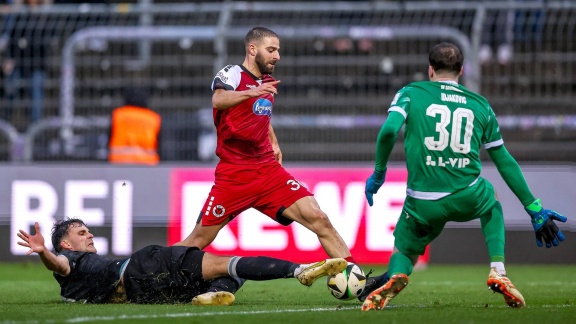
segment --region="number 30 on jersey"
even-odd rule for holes
[[[424,143],[429,150],[436,151],[442,151],[449,146],[455,152],[465,154],[470,152],[471,146],[471,139],[474,127],[473,123],[474,119],[474,114],[470,109],[462,108],[458,108],[452,113],[446,105],[432,104],[426,109],[426,114],[431,117],[440,116],[440,120],[436,124],[437,140],[432,136],[424,138]],[[449,132],[447,128],[451,121],[452,126]],[[464,120],[466,121],[464,125]]]

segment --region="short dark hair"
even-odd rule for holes
[[[271,30],[267,28],[263,27],[254,27],[246,34],[245,39],[245,46],[248,46],[248,44],[254,42],[258,42],[264,38],[267,37],[272,37],[279,38],[277,34]]]
[[[457,76],[461,70],[463,65],[464,57],[461,50],[454,44],[447,42],[442,42],[432,47],[429,53],[429,63],[436,72],[446,72],[453,73]]]
[[[82,220],[75,218],[68,218],[58,222],[53,225],[51,238],[52,244],[56,252],[60,253],[62,249],[60,245],[62,239],[68,234],[70,226],[87,226]]]

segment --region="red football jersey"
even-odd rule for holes
[[[214,123],[217,130],[217,143],[216,154],[222,162],[237,164],[262,164],[276,161],[269,138],[269,126],[273,108],[274,98],[273,94],[267,94],[262,96],[248,99],[233,107],[222,110],[213,109]],[[276,80],[271,76],[266,74],[260,79],[247,70],[241,65],[228,65],[217,73],[212,83],[211,90],[224,89],[228,91],[244,91],[260,85],[264,82],[270,82]]]

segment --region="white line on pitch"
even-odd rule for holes
[[[74,318],[63,321],[69,323],[78,323],[96,321],[111,321],[120,320],[143,319],[169,318],[188,317],[201,317],[208,316],[231,315],[252,315],[263,314],[286,313],[311,312],[319,312],[345,310],[360,310],[359,306],[351,307],[353,306],[348,306],[344,307],[321,308],[303,309],[290,309],[261,311],[219,312],[195,313],[179,313],[155,315],[130,315],[108,316],[84,317]]]
[[[464,286],[477,285],[480,281],[480,283],[484,283],[482,280],[478,281],[471,281],[467,282],[457,281],[433,281],[435,282],[427,281],[417,281],[412,281],[414,286],[418,285],[439,286]],[[576,285],[576,282],[562,281],[549,281],[545,282],[536,282],[522,283],[522,286],[571,286]]]

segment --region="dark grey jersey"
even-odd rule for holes
[[[126,259],[115,260],[106,258],[96,254],[87,252],[65,251],[60,254],[68,258],[71,271],[68,276],[64,276],[54,273],[54,276],[60,285],[61,289],[61,296],[64,301],[71,302],[103,303],[107,303],[114,292],[120,276],[120,268]]]

